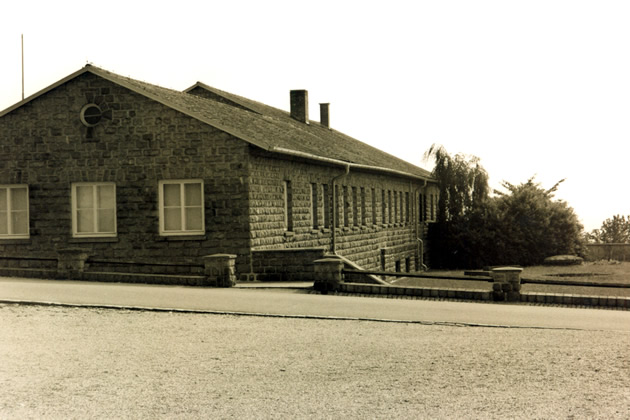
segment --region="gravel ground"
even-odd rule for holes
[[[38,306],[0,305],[0,419],[170,418],[534,418],[630,418],[630,334],[596,331],[439,326],[402,323],[275,318]]]

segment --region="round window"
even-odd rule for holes
[[[84,125],[88,127],[92,127],[98,124],[102,117],[102,113],[101,109],[98,105],[94,104],[87,104],[81,109],[80,116],[81,121]]]

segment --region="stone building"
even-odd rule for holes
[[[154,275],[147,281],[155,281],[160,275],[193,276],[203,269],[201,258],[217,254],[235,255],[236,273],[243,280],[292,280],[308,278],[312,261],[332,252],[359,266],[370,269],[415,270],[422,266],[422,240],[435,212],[437,188],[428,172],[330,128],[328,104],[320,104],[320,122],[309,119],[307,91],[290,91],[290,113],[198,83],[182,93],[121,76],[89,65],[0,113],[0,274],[45,276],[57,271],[68,254],[80,255],[80,271],[103,274]]]

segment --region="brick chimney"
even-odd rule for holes
[[[295,119],[304,123],[308,123],[309,120],[308,115],[308,92],[305,90],[290,90],[290,113],[291,117]]]
[[[321,125],[325,127],[330,128],[329,113],[329,103],[320,103],[320,121]]]

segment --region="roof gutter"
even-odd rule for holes
[[[352,163],[336,159],[324,157],[312,154],[274,146],[266,150],[275,152],[296,157],[299,157],[340,166],[347,167],[354,169],[360,169],[381,172],[422,181],[426,182],[430,180],[431,178],[393,169],[375,166]]]

